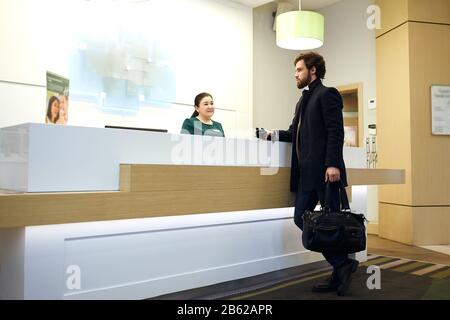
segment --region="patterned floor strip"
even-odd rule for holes
[[[434,272],[443,268],[447,268],[446,267],[445,265],[441,265],[437,264],[421,269],[420,269],[412,273],[412,274],[417,275],[423,275]]]
[[[429,265],[427,266],[431,265],[424,262],[419,262],[415,261],[413,262],[412,262],[403,266],[397,267],[398,268],[393,268],[392,270],[400,272],[407,272]]]
[[[450,276],[450,268],[448,268],[448,269],[441,272],[430,275],[432,278],[443,279],[444,279]]]
[[[326,272],[310,276],[304,277],[298,280],[288,281],[276,286],[254,292],[251,292],[247,294],[238,296],[230,299],[232,300],[239,300],[253,297],[258,295],[267,293],[271,292],[287,287],[300,283],[302,283],[310,280],[327,276],[331,274],[331,271]],[[366,265],[370,265],[382,263],[387,261],[391,261],[396,258],[388,257],[383,257],[376,255],[371,255],[367,257],[367,261],[359,265],[363,266]],[[237,292],[234,294],[241,294],[244,292]],[[244,290],[248,292],[253,290]]]
[[[386,255],[381,256],[379,257],[388,257],[394,259],[405,259],[413,261],[422,262],[431,264],[435,264],[437,263],[433,263],[429,261],[425,261],[421,260],[413,259],[404,258],[392,256]],[[443,264],[445,265],[450,267],[450,264]]]
[[[277,283],[281,284],[276,288],[289,286],[294,284],[299,283],[320,277],[330,274],[329,272],[314,275],[318,272],[331,270],[331,268],[324,268],[326,269],[313,271],[303,274],[300,276],[291,277],[290,279],[284,279],[273,282],[270,282],[259,285],[254,286],[243,289],[232,291],[226,293],[222,293],[218,295],[208,296],[207,299],[222,299],[228,297],[246,293],[257,290],[263,290],[256,293],[252,293],[248,295],[251,296],[266,292],[262,289],[278,284]],[[375,254],[367,254],[367,262],[378,258],[385,258]],[[234,299],[246,299],[247,295],[243,296],[240,296]],[[310,277],[306,276],[313,275]],[[269,289],[272,290],[272,288]]]
[[[327,276],[331,275],[331,272],[326,272],[317,275],[304,278],[295,281],[291,281],[287,283],[270,288],[263,290],[251,293],[230,299],[231,300],[240,300],[250,298],[259,295],[271,292],[287,287],[300,283],[305,282],[310,280]]]
[[[289,277],[272,281],[270,281],[244,288],[229,291],[214,295],[205,297],[202,298],[210,300],[218,299],[225,299],[229,297],[257,290],[259,290],[279,284],[283,284],[287,282],[297,281],[304,278],[304,277],[311,276],[314,278],[319,274],[321,275],[326,274],[331,274],[331,267],[325,267],[327,268],[322,268],[315,270],[303,273]]]
[[[380,268],[383,269],[387,269],[395,267],[411,262],[411,260],[407,259],[402,259],[388,263],[380,265]]]
[[[389,262],[395,259],[396,258],[388,257],[381,257],[371,260],[369,260],[365,262],[360,264],[360,266],[364,266],[377,265],[384,263],[389,261]]]
[[[423,276],[423,275],[439,279],[444,279],[448,277],[450,278],[450,266],[446,265],[438,264],[434,264],[430,262],[412,260],[393,257],[383,256],[379,256],[375,259],[367,261],[359,265],[361,266],[378,265],[382,269],[388,269],[399,272],[409,273],[414,275]]]
[[[389,269],[394,271],[408,273],[419,276],[423,276],[423,275],[439,279],[450,278],[450,266],[406,259],[396,257],[392,257],[375,255],[367,255],[367,262],[360,263],[360,267],[364,266],[377,265],[382,269]],[[323,271],[317,270],[315,274],[311,272],[302,275],[296,279],[286,279],[282,282],[278,282],[278,285],[272,287],[268,285],[260,288],[248,288],[235,293],[226,295],[232,300],[238,300],[245,299],[271,292],[297,284],[309,281],[310,280],[328,276],[332,273],[329,271]],[[245,292],[249,292],[246,295]]]

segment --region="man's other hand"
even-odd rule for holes
[[[270,130],[266,130],[263,128],[257,128],[257,132],[256,134],[259,139],[266,140],[271,140],[272,135],[272,131]]]
[[[325,174],[325,182],[335,182],[340,180],[340,171],[338,168],[334,167],[328,167]]]

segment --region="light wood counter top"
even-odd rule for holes
[[[0,228],[22,227],[27,226],[142,218],[205,213],[292,207],[294,202],[294,194],[289,191],[289,180],[290,168],[280,168],[277,175],[260,175],[260,167],[186,166],[156,165],[125,165],[121,166],[120,185],[122,191],[89,192],[19,193],[0,193]],[[347,172],[349,185],[404,184],[404,170],[372,169],[356,169],[348,168]]]

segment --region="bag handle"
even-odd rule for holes
[[[339,190],[340,196],[339,194],[340,202],[340,210],[350,210],[350,208],[347,194],[344,186],[342,180],[340,180],[339,183]],[[330,194],[330,186],[331,182],[328,181],[326,184],[325,193],[324,211],[328,211],[329,212],[331,211],[329,203],[330,203],[330,198],[329,200]]]

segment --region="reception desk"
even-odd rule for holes
[[[141,299],[245,277],[322,260],[323,256],[302,248],[300,233],[292,221],[294,194],[289,192],[290,144],[249,139],[229,139],[125,130],[25,124],[0,130],[0,188],[4,190],[0,197],[0,299]],[[344,158],[347,165],[353,211],[366,212],[366,184],[404,183],[404,172],[400,170],[384,170],[364,169],[365,153],[363,149],[344,148]],[[366,252],[359,252],[355,258],[366,260]]]

